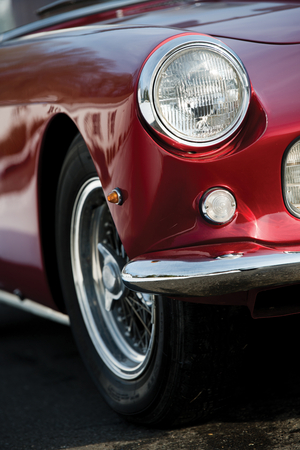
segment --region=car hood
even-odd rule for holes
[[[103,27],[120,26],[146,26],[167,27],[206,34],[222,38],[228,38],[254,42],[273,44],[291,44],[300,43],[300,1],[279,2],[269,1],[260,2],[234,1],[168,0],[111,0],[103,1],[92,7],[84,7],[65,13],[59,14],[6,32],[0,35],[0,42],[42,31],[48,31],[100,23]]]
[[[169,3],[168,7],[164,6],[150,11],[143,11],[145,3],[139,12],[138,8],[120,9],[116,12],[119,19],[106,21],[110,23],[133,25],[152,25],[194,31],[219,37],[231,38],[256,42],[275,44],[288,44],[300,42],[300,4],[294,3],[272,2],[204,2],[196,1],[187,3]]]

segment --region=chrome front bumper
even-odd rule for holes
[[[295,251],[273,249],[253,244],[227,244],[212,247],[193,247],[186,249],[159,252],[145,255],[129,262],[123,269],[122,278],[126,286],[132,290],[141,292],[183,297],[194,296],[214,296],[250,290],[257,288],[270,288],[276,286],[300,283],[300,248]]]

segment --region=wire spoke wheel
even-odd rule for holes
[[[141,375],[147,366],[153,346],[155,331],[155,299],[153,295],[137,294],[126,289],[121,280],[121,271],[127,260],[123,245],[120,240],[102,192],[101,184],[98,178],[94,177],[86,181],[79,191],[74,204],[71,223],[71,258],[74,280],[81,312],[91,339],[99,355],[112,372],[123,379],[133,379]]]
[[[121,272],[128,259],[106,202],[101,184],[91,157],[82,137],[78,135],[70,146],[61,171],[57,192],[56,213],[56,248],[61,287],[67,311],[70,317],[73,334],[82,357],[94,381],[108,404],[117,412],[137,423],[165,426],[184,424],[208,417],[211,412],[228,393],[234,383],[235,367],[234,363],[240,354],[238,350],[245,347],[243,335],[245,329],[243,315],[239,309],[208,305],[201,305],[165,297],[129,291],[122,282]]]

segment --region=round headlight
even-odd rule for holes
[[[298,140],[290,147],[285,156],[284,162],[283,173],[283,185],[284,189],[283,191],[286,205],[290,212],[295,216],[300,217],[300,140]]]
[[[157,49],[150,57],[146,63],[141,74],[139,86],[139,102],[141,111],[147,121],[151,126],[169,137],[191,146],[206,146],[218,143],[230,136],[239,126],[244,118],[248,108],[250,96],[250,83],[245,69],[238,57],[224,45],[214,39],[193,36],[182,36],[167,42]]]

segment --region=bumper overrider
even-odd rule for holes
[[[231,244],[220,244],[212,247],[204,246],[157,252],[141,256],[131,261],[124,268],[122,274],[123,282],[129,289],[140,292],[182,297],[216,296],[261,288],[268,288],[300,283],[300,248],[286,249],[276,249],[248,243]]]

